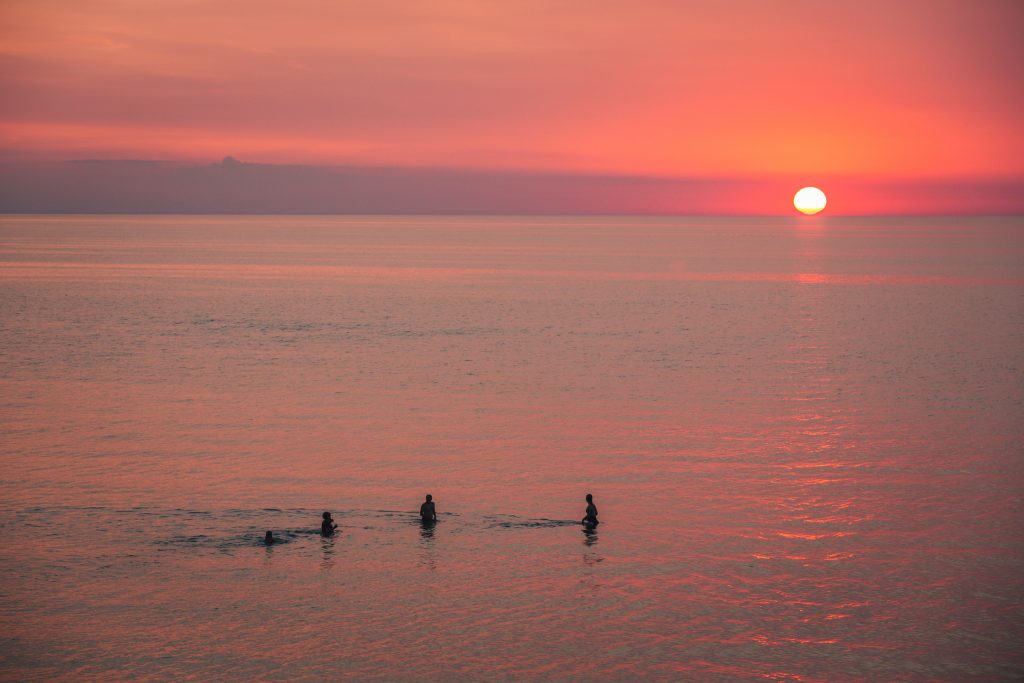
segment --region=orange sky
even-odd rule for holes
[[[343,0],[6,0],[0,7],[0,159],[11,161],[98,158],[137,158],[211,162],[229,154],[249,162],[486,168],[691,177],[759,177],[903,179],[1021,179],[1024,175],[1023,3],[1016,0],[784,1],[587,0],[491,2],[446,0],[349,2]]]

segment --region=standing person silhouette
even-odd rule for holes
[[[595,526],[599,524],[598,517],[598,511],[593,502],[593,496],[589,492],[586,496],[587,505],[585,517],[581,520],[581,524],[589,526]]]
[[[436,521],[437,519],[435,504],[432,500],[432,495],[427,494],[425,500],[420,509],[420,515],[422,523],[431,523]]]
[[[321,526],[321,532],[322,536],[332,536],[334,533],[338,525],[333,520],[330,512],[325,511],[322,516],[323,520]]]

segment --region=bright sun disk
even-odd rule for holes
[[[801,212],[808,215],[817,213],[824,209],[827,203],[825,194],[820,189],[810,186],[803,188],[796,192],[793,199],[793,203],[796,209]]]

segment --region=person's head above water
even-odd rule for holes
[[[324,511],[322,516],[324,520],[330,520],[331,518],[331,513],[326,511]]]
[[[426,501],[428,502],[432,501],[432,495],[430,494],[426,494]]]
[[[586,493],[586,501],[589,502],[587,503],[592,502],[593,498],[592,494],[588,493],[587,495]]]
[[[265,538],[264,539],[266,543],[273,543],[275,540],[273,536],[272,531],[268,530],[267,530],[265,534]]]

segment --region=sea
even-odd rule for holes
[[[1024,217],[8,216],[0,217],[0,679],[12,681],[1016,681],[1024,673]],[[438,523],[424,526],[416,514],[427,493],[437,503]],[[581,526],[588,492],[599,510],[598,527]],[[332,538],[318,534],[325,510],[340,526]]]

